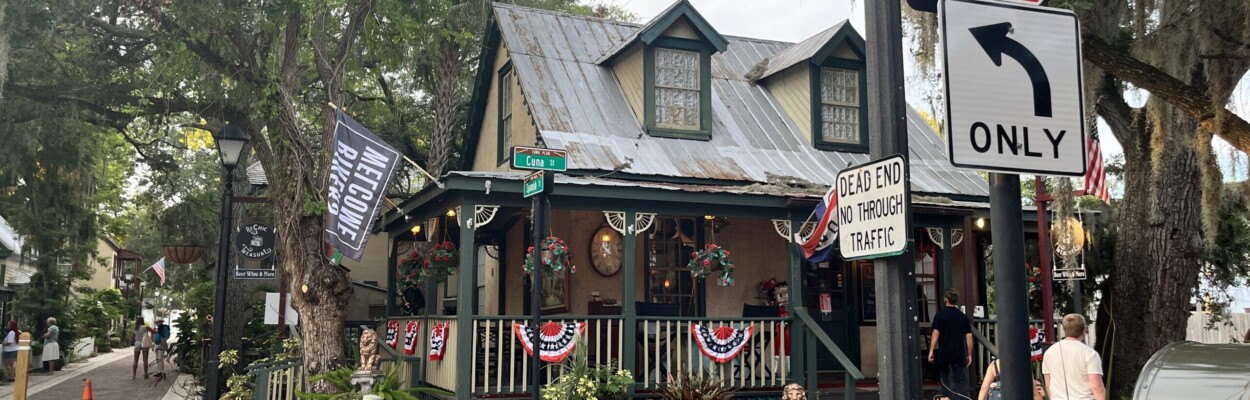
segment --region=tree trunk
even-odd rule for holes
[[[438,41],[438,58],[434,78],[435,83],[434,100],[434,122],[431,137],[428,167],[431,174],[437,177],[448,169],[452,150],[455,145],[455,127],[457,108],[460,103],[459,83],[461,71],[463,64],[461,56],[462,50],[459,43],[453,40],[444,38]]]

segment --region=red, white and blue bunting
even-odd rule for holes
[[[744,329],[738,329],[727,326],[723,326],[713,329],[707,327],[703,325],[691,325],[691,332],[702,353],[718,363],[725,363],[736,357],[748,342],[752,334],[752,326]]]
[[[558,324],[554,322],[548,322],[540,328],[540,345],[539,356],[541,360],[554,363],[562,362],[574,349],[576,345],[576,337],[585,331],[585,322]],[[531,358],[534,352],[531,342],[531,328],[527,325],[514,323],[513,328],[516,336]]]
[[[1043,343],[1045,339],[1045,333],[1036,328],[1029,328],[1030,336],[1031,360],[1034,361],[1041,361],[1043,358]]]
[[[416,351],[416,339],[419,332],[420,321],[412,320],[406,324],[405,330],[404,347],[403,351],[405,355],[414,355]]]
[[[434,324],[431,332],[430,339],[430,344],[429,361],[440,361],[443,359],[446,348],[447,338],[449,331],[449,324],[446,322]]]
[[[387,322],[387,328],[386,332],[385,343],[393,349],[398,348],[399,342],[399,321],[393,320]]]

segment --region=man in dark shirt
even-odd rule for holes
[[[971,325],[966,315],[955,306],[958,302],[958,293],[951,289],[944,294],[944,308],[937,313],[932,324],[932,334],[928,359],[939,367],[943,395],[952,400],[969,398],[967,389],[968,381],[967,368],[972,362],[972,340]]]

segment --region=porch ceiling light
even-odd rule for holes
[[[454,217],[456,216],[456,212],[455,209],[449,209],[446,214],[446,216],[450,217]]]
[[[410,231],[414,236],[420,233],[422,229],[422,225],[418,224],[412,227]]]
[[[985,219],[983,218],[978,218],[975,222],[977,228],[980,229],[984,229],[985,227]]]
[[[705,220],[714,220],[716,217],[713,215],[706,215],[704,216]]]

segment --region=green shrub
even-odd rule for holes
[[[670,376],[669,381],[659,387],[658,393],[663,400],[722,400],[734,398],[732,390],[726,386],[724,381],[710,373],[703,371],[696,373],[684,371],[678,373],[676,377]]]
[[[587,352],[583,337],[579,336],[573,354],[561,364],[556,365],[561,371],[560,375],[553,383],[540,388],[540,397],[545,400],[582,400],[586,399],[601,400],[622,400],[628,398],[628,389],[634,382],[632,374],[629,370],[619,369],[614,362],[590,367],[587,360]]]

